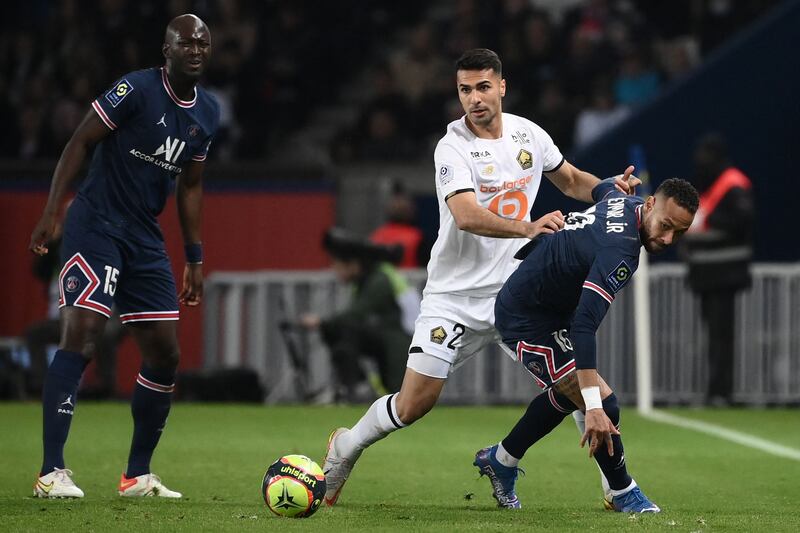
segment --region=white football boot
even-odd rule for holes
[[[155,496],[167,498],[182,498],[182,493],[173,491],[164,486],[158,476],[151,473],[145,474],[128,479],[123,472],[120,481],[118,491],[119,495],[125,497],[148,497]]]
[[[336,449],[335,441],[338,436],[350,429],[342,427],[333,431],[329,438],[327,452],[324,461],[323,470],[326,482],[326,492],[324,501],[328,507],[333,506],[337,501],[341,491],[360,455],[360,451],[355,457],[349,459],[340,456]]]
[[[57,468],[51,472],[38,478],[34,486],[33,495],[39,498],[80,498],[84,497],[84,492],[78,487],[75,484],[71,478],[73,472],[68,469],[61,469]]]

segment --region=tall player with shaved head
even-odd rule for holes
[[[55,170],[46,207],[31,237],[30,250],[39,255],[49,253],[45,245],[54,231],[57,210],[86,159],[93,151],[87,176],[67,214],[61,251],[63,264],[60,276],[61,341],[47,374],[43,395],[43,462],[34,490],[35,497],[84,497],[64,462],[63,451],[76,405],[78,384],[84,369],[95,354],[97,342],[114,305],[138,344],[143,359],[132,401],[134,429],[128,463],[119,483],[120,496],[157,496],[180,499],[181,493],[167,489],[150,469],[150,461],[168,417],[179,354],[177,331],[180,304],[198,306],[202,296],[201,202],[204,162],[219,122],[219,106],[212,96],[197,84],[207,64],[211,48],[211,34],[203,21],[188,13],[170,21],[162,44],[165,66],[127,73],[96,99],[64,149]],[[182,291],[178,294],[157,218],[174,187],[186,254]]]

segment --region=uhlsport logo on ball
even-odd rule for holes
[[[262,495],[271,512],[284,517],[300,518],[312,516],[319,507],[326,490],[326,483],[323,471],[314,461],[304,455],[287,455],[280,458],[269,467],[263,479],[262,486]]]

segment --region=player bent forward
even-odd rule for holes
[[[543,235],[519,251],[517,257],[524,260],[503,286],[497,298],[495,308],[496,326],[506,345],[545,391],[531,402],[526,412],[507,436],[500,443],[477,452],[474,464],[492,483],[493,495],[501,508],[521,508],[515,489],[519,461],[530,447],[550,432],[570,413],[577,409],[585,413],[585,430],[579,444],[589,443],[589,454],[594,457],[610,487],[610,508],[622,512],[660,512],[659,507],[647,499],[627,471],[619,428],[620,410],[614,393],[596,372],[596,332],[616,293],[624,287],[637,268],[640,246],[655,254],[674,243],[691,225],[699,200],[696,190],[685,180],[667,179],[647,200],[618,193],[607,179],[594,189],[593,196],[599,203],[581,213],[570,213],[563,230],[551,235]]]

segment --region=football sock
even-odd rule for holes
[[[605,445],[601,444],[594,453],[594,458],[608,481],[612,494],[631,488],[632,479],[628,473],[625,462],[623,445],[620,435],[612,435],[612,439],[614,455],[610,456]],[[620,411],[615,394],[613,393],[603,400],[603,408],[607,416],[616,427],[619,428],[620,418]]]
[[[509,454],[501,442],[498,445],[495,455],[495,458],[503,465],[507,467],[516,467],[519,463],[519,459]]]
[[[581,436],[585,433],[585,414],[579,410],[575,410],[572,414],[574,420],[576,424],[578,431]],[[600,469],[601,485],[605,496],[607,496],[610,500],[612,493],[608,481],[602,471]]]
[[[47,371],[43,391],[42,407],[43,417],[43,440],[44,454],[41,475],[45,475],[51,472],[56,468],[65,468],[63,452],[75,408],[77,391],[81,376],[89,361],[78,353],[59,349],[55,354],[54,358]]]
[[[132,441],[125,478],[130,478],[145,474],[150,473],[150,461],[165,425],[170,409],[174,383],[175,369],[154,369],[143,365],[137,379],[132,401],[131,408],[134,424],[134,428]]]
[[[575,405],[566,397],[550,389],[533,399],[525,413],[508,435],[502,442],[503,448],[514,458],[521,459],[526,451],[536,442],[553,430],[566,416],[576,409]]]
[[[360,454],[364,449],[398,429],[405,427],[398,416],[396,406],[396,393],[378,398],[369,408],[359,421],[347,432],[343,433],[336,441],[337,451],[344,457],[353,458]]]

